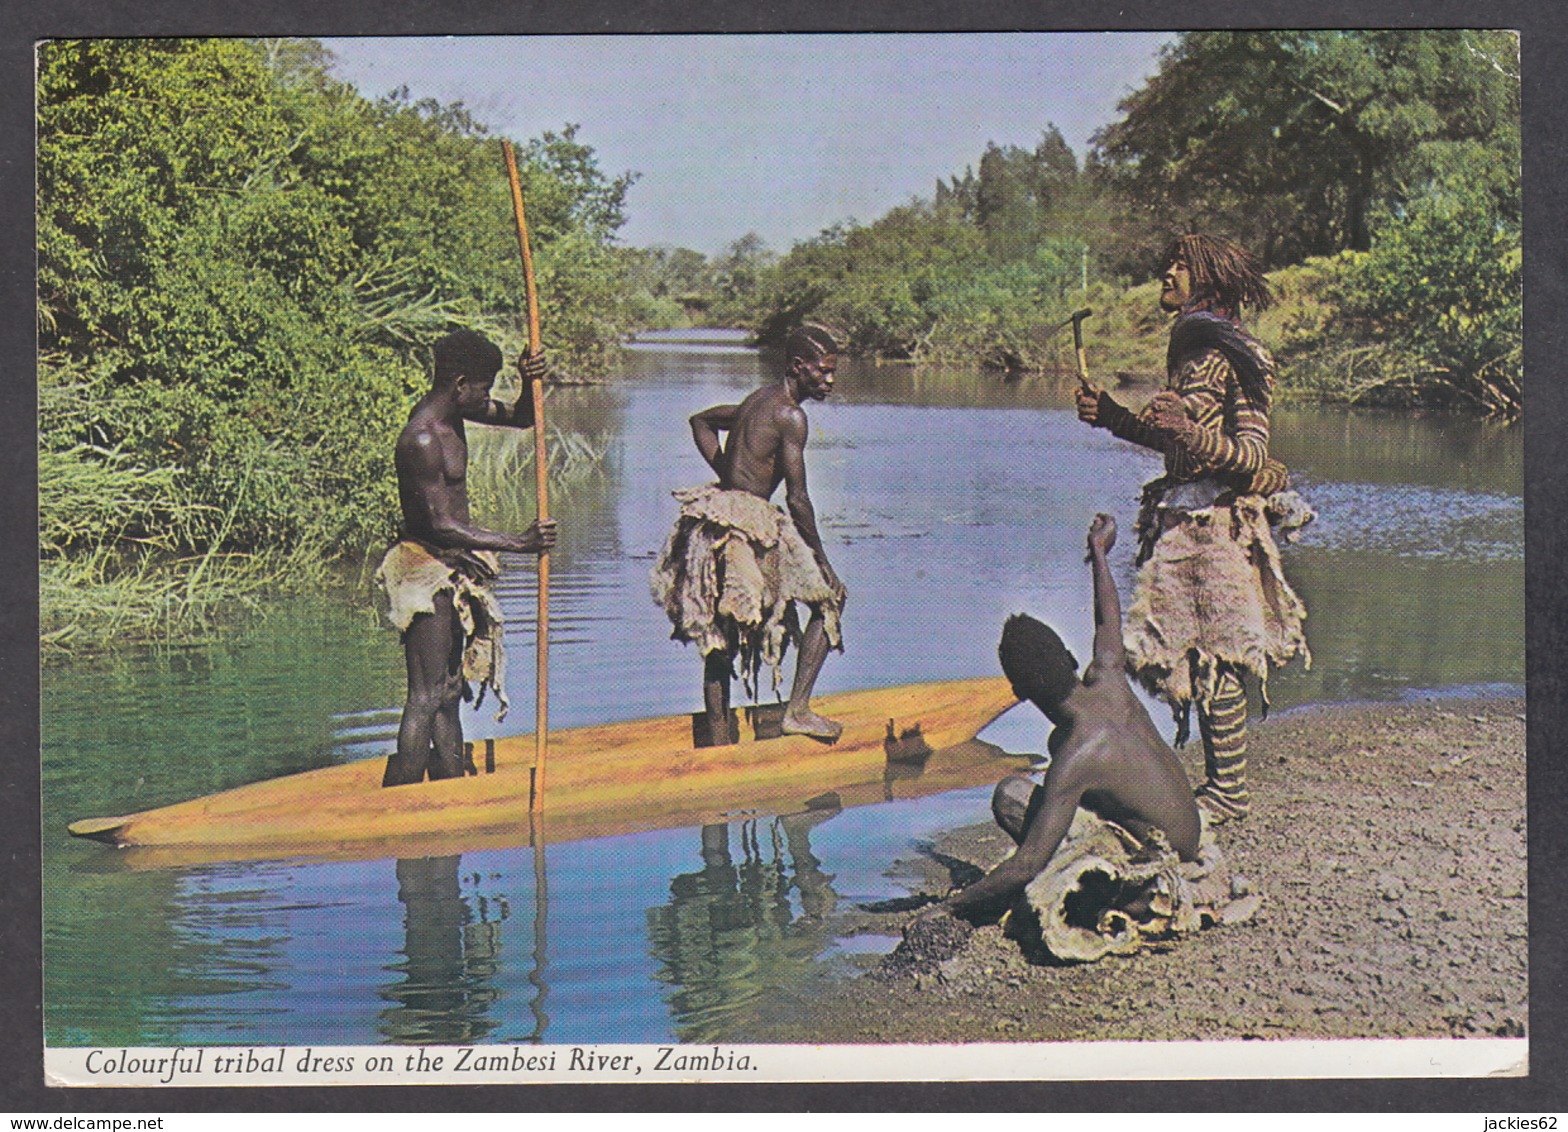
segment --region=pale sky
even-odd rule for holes
[[[629,170],[642,175],[630,192],[621,242],[632,245],[674,244],[711,254],[753,230],[778,253],[840,221],[868,222],[915,196],[930,198],[938,181],[977,164],[987,142],[1033,148],[1049,122],[1056,125],[1081,161],[1091,132],[1116,118],[1116,105],[1156,70],[1158,48],[1175,36],[1148,32],[1091,32],[675,36],[645,35],[325,39],[337,59],[334,72],[372,98],[406,85],[414,97],[462,103],[487,127],[522,141],[574,122],[609,176]]]

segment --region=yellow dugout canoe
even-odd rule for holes
[[[813,707],[845,725],[840,741],[830,746],[800,735],[757,740],[747,719],[739,743],[723,747],[694,748],[690,715],[596,725],[550,733],[550,778],[539,839],[555,842],[802,810],[809,804],[846,806],[937,793],[997,779],[1029,761],[969,739],[1017,701],[1006,679],[990,678],[911,685],[822,696]],[[380,786],[385,759],[373,758],[264,781],[153,810],[73,822],[70,833],[132,850],[126,865],[153,868],[233,860],[407,856],[530,843],[534,747],[532,734],[473,743],[474,775],[387,789]]]

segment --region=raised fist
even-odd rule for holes
[[[1095,516],[1088,533],[1088,545],[1091,551],[1097,551],[1103,554],[1108,554],[1115,544],[1117,533],[1117,526],[1114,518],[1110,514],[1100,513]]]

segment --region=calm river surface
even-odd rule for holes
[[[900,896],[887,866],[942,828],[987,819],[989,787],[822,814],[550,845],[545,902],[537,901],[531,849],[465,851],[414,860],[226,864],[140,873],[117,868],[115,852],[66,836],[70,819],[142,809],[302,769],[386,754],[404,689],[398,638],[372,611],[368,582],[357,591],[288,603],[213,647],[50,667],[44,672],[43,761],[46,1030],[51,1045],[309,1044],[744,1040],[749,1016],[771,997],[837,970],[851,951],[890,947],[891,939],[836,939],[822,914],[838,905]],[[845,365],[832,401],[810,407],[809,480],[831,559],[850,588],[845,654],[829,657],[819,692],[996,673],[995,642],[1005,616],[1025,609],[1053,623],[1082,657],[1093,637],[1083,537],[1096,510],[1114,512],[1124,534],[1112,558],[1127,598],[1138,485],[1158,472],[1158,459],[1076,422],[1067,385],[919,369]],[[1286,568],[1307,601],[1314,668],[1278,674],[1270,689],[1277,710],[1304,703],[1522,686],[1524,679],[1522,435],[1466,420],[1300,409],[1277,412],[1274,448],[1322,516],[1286,554]],[[739,399],[773,368],[730,336],[692,332],[641,344],[611,385],[553,392],[551,425],[582,435],[603,457],[553,490],[562,541],[552,559],[551,722],[554,728],[700,709],[700,665],[648,597],[647,573],[676,513],[670,490],[707,480],[685,422],[698,407]],[[532,729],[534,570],[518,559],[504,577],[514,714],[500,729],[485,711],[468,719],[469,737]],[[983,735],[1014,752],[1042,749],[1044,731],[1016,710]],[[530,514],[531,476],[514,493],[492,486],[486,522]],[[496,453],[476,443],[476,473]]]

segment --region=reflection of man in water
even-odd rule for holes
[[[838,899],[810,848],[810,829],[841,811],[830,808],[785,815],[768,824],[750,820],[738,824],[739,862],[731,851],[732,826],[718,822],[701,828],[702,870],[672,877],[669,903],[648,912],[650,950],[660,964],[658,977],[673,988],[670,1000],[682,1041],[709,1040],[727,1029],[722,1020],[747,1010],[773,992],[797,985],[812,969],[813,961],[830,940],[826,917]],[[795,918],[789,893],[798,892],[803,915]]]
[[[1017,775],[1004,780],[994,793],[993,811],[999,824],[1020,844],[1014,854],[932,912],[962,911],[1011,899],[1044,868],[1067,835],[1079,805],[1142,836],[1157,828],[1184,861],[1196,861],[1199,853],[1200,821],[1192,790],[1176,756],[1160,735],[1126,678],[1119,597],[1106,560],[1117,534],[1114,519],[1102,513],[1093,520],[1088,539],[1093,578],[1096,627],[1093,658],[1079,679],[1077,660],[1052,630],[1028,616],[1015,616],[1006,623],[999,651],[1004,670],[1019,697],[1035,704],[1055,726],[1047,744],[1052,756],[1042,788]]]
[[[837,346],[825,329],[807,326],[788,336],[783,378],[752,393],[739,404],[718,405],[690,418],[695,445],[719,478],[715,485],[677,492],[682,512],[651,578],[653,597],[672,618],[675,639],[697,644],[704,657],[704,700],[713,743],[734,743],[729,714],[730,684],[737,660],[748,688],[753,690],[762,664],[770,665],[776,689],[787,642],[799,642],[795,673],[782,730],[833,742],[843,727],[811,711],[810,696],[829,649],[842,648],[838,620],[847,592],[825,555],[807,485],[804,453],[808,432],[804,401],[826,399],[833,387]],[[782,482],[785,486],[787,511],[767,502]],[[795,603],[810,607],[810,619],[802,633]]]
[[[486,1015],[500,996],[492,984],[498,970],[499,924],[475,917],[461,891],[459,877],[460,856],[397,860],[398,898],[405,908],[405,940],[402,982],[382,989],[382,996],[399,1004],[382,1012],[381,1031],[394,1041],[452,1044],[464,1044],[484,1038],[498,1023]]]
[[[1268,669],[1300,654],[1310,659],[1302,627],[1306,609],[1284,578],[1269,520],[1288,510],[1285,501],[1286,469],[1268,455],[1274,363],[1267,350],[1238,324],[1242,306],[1265,310],[1273,299],[1258,264],[1238,245],[1201,234],[1176,240],[1167,254],[1159,305],[1176,315],[1167,356],[1168,387],[1135,416],[1104,391],[1085,384],[1076,395],[1080,419],[1165,455],[1165,474],[1145,487],[1139,523],[1141,573],[1129,617],[1127,645],[1132,669],[1149,690],[1171,703],[1179,718],[1178,745],[1185,741],[1188,708],[1196,703],[1205,754],[1206,781],[1198,788],[1199,801],[1216,821],[1243,817],[1251,804],[1245,780],[1247,703],[1242,674],[1259,680],[1265,706]],[[1292,496],[1288,506],[1298,526],[1312,514]]]
[[[408,686],[395,753],[389,758],[382,784],[387,787],[463,774],[460,700],[472,697],[470,681],[495,692],[503,715],[506,707],[501,611],[488,583],[500,572],[497,552],[542,553],[555,544],[554,520],[535,521],[523,534],[495,532],[474,525],[470,517],[466,477],[468,462],[465,421],[524,429],[534,426],[532,399],[523,395],[510,407],[489,398],[503,356],[495,345],[473,331],[457,331],[435,342],[433,386],[415,406],[397,442],[395,458],[403,520],[401,536],[385,555],[376,577],[390,598],[389,618],[402,631]],[[525,382],[545,372],[542,355],[518,360]]]

